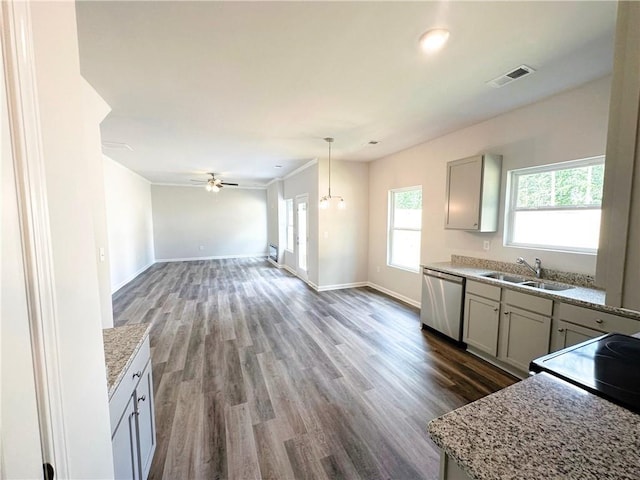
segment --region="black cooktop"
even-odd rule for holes
[[[530,365],[530,370],[535,373],[546,372],[580,387],[588,391],[636,412],[640,414],[640,338],[614,333],[593,339],[534,360]]]

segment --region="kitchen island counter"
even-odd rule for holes
[[[532,479],[640,479],[640,415],[580,389],[543,372],[431,421],[428,426],[429,434],[448,459],[452,460],[468,477],[476,479]]]

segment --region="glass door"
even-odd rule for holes
[[[308,257],[308,195],[296,196],[296,272],[299,277],[306,281],[307,279]]]

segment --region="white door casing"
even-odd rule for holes
[[[24,365],[15,388],[25,392],[26,402],[35,401],[36,411],[17,406],[17,411],[6,411],[13,405],[4,403],[5,395],[16,395],[15,391],[2,390],[2,442],[0,446],[2,459],[2,478],[34,478],[30,472],[37,471],[37,478],[42,478],[42,462],[54,465],[56,478],[68,478],[68,459],[64,429],[62,398],[58,353],[59,349],[54,291],[50,230],[45,187],[41,177],[45,165],[42,152],[29,4],[25,2],[3,1],[0,5],[0,36],[5,86],[0,94],[5,94],[7,131],[11,146],[10,150],[11,162],[11,169],[3,167],[2,184],[4,196],[6,186],[15,202],[14,206],[7,205],[6,215],[14,214],[16,230],[6,241],[20,241],[13,259],[6,257],[4,248],[1,268],[5,268],[5,262],[21,270],[22,283],[18,277],[7,283],[18,290],[22,289],[25,310],[22,315],[11,316],[12,324],[1,324],[0,340],[15,327],[19,334],[19,340],[26,343],[25,351],[31,358],[30,365]],[[33,434],[28,439],[8,428],[7,419],[15,417],[31,428],[37,423],[39,432],[40,451],[38,465],[30,464],[36,459]],[[31,457],[22,474],[13,467],[18,468],[13,457],[9,458],[9,449],[23,451]],[[0,354],[5,368],[4,349]],[[3,203],[3,228],[5,216],[5,207]]]
[[[296,237],[295,246],[296,270],[296,275],[306,282],[308,279],[308,255],[309,209],[308,194],[295,196],[295,233]]]

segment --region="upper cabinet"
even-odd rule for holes
[[[497,232],[500,191],[500,184],[502,156],[486,154],[449,162],[447,166],[447,188],[445,210],[445,229],[452,229],[485,232]]]

